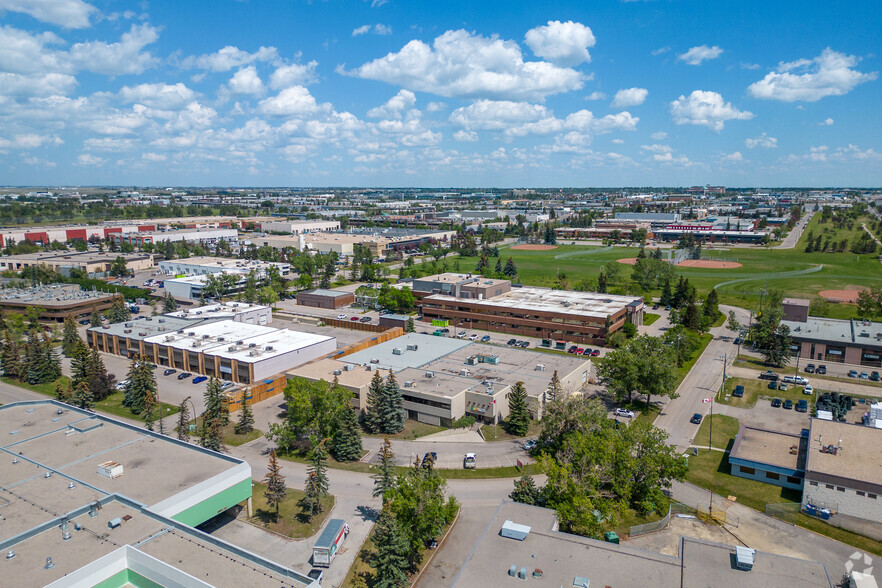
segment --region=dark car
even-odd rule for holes
[[[669,305],[665,307],[666,312],[671,310],[671,306]]]
[[[516,344],[517,342],[517,340],[513,338],[509,340],[508,339],[507,345],[512,346]]]
[[[183,380],[188,378],[192,376],[192,374],[187,372],[185,372],[180,374],[179,374],[177,379],[179,380]]]
[[[584,356],[590,356],[593,352],[593,350],[589,348],[585,348],[582,354]]]
[[[770,381],[768,385],[768,389],[772,390],[776,390],[778,387],[778,385],[776,381]]]
[[[578,348],[576,345],[572,345],[569,349],[568,347],[567,353],[572,354],[574,354]]]
[[[519,347],[523,348],[527,348],[530,346],[530,342],[526,341],[519,341],[518,344]]]
[[[429,467],[430,462],[433,467],[437,462],[437,452],[427,452],[424,456],[421,463],[421,467]]]
[[[815,371],[815,373],[820,375],[824,375],[828,372],[825,365],[818,365]]]
[[[199,376],[195,378],[192,381],[193,384],[198,384],[207,380],[208,378],[205,376]]]
[[[781,407],[782,403],[781,399],[777,398],[774,398],[771,402],[771,407],[776,408],[777,408]]]
[[[702,420],[702,415],[698,413],[694,413],[690,420],[690,423],[696,424],[700,424]]]
[[[485,343],[490,341],[491,339],[492,338],[488,335],[484,335],[486,336],[481,337],[480,341]]]
[[[878,371],[873,371],[870,375],[869,380],[872,381],[876,382],[880,381],[880,375]]]
[[[744,389],[743,385],[737,385],[734,390],[732,394],[735,398],[736,397],[740,398],[744,396]]]
[[[801,412],[807,412],[807,401],[805,400],[799,400],[796,409],[796,411]]]
[[[741,339],[742,338],[738,337],[734,340],[734,344],[736,345],[740,345],[741,343]]]
[[[653,310],[657,310],[659,308],[658,304],[654,304],[652,307]]]
[[[82,325],[88,325],[91,323],[90,319],[84,319],[77,322]]]
[[[372,321],[372,318],[369,316],[365,316],[367,317],[362,317],[360,320],[361,323],[368,323]]]
[[[767,370],[767,371],[760,374],[758,378],[763,379],[776,381],[779,379],[779,375],[771,370]]]
[[[164,370],[163,375],[166,376],[174,374],[178,370],[171,368]]]
[[[814,373],[815,371],[815,365],[810,363],[811,364],[806,365],[804,369],[805,373]]]
[[[591,352],[591,357],[598,357],[600,354],[600,350],[598,349],[596,349]]]
[[[790,410],[793,408],[793,404],[792,400],[788,399],[786,400],[785,400],[783,404],[783,408],[786,410]]]

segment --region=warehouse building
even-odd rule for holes
[[[98,291],[84,290],[77,284],[48,284],[44,285],[22,288],[12,288],[0,290],[0,312],[7,314],[13,313],[24,314],[31,308],[40,308],[39,318],[45,320],[63,321],[67,316],[79,317],[89,315],[95,311],[102,311],[111,307],[118,294]]]
[[[518,349],[506,349],[460,339],[410,333],[403,336],[336,359],[325,359],[288,371],[289,378],[302,377],[312,381],[338,379],[339,383],[355,395],[355,405],[364,411],[370,382],[377,369],[385,376],[390,370],[394,373],[404,396],[404,406],[410,419],[431,424],[448,426],[454,421],[468,414],[487,424],[497,423],[508,415],[508,392],[517,381],[523,382],[528,395],[528,404],[533,418],[541,418],[546,404],[546,392],[554,371],[558,372],[564,395],[579,393],[592,376],[592,365],[589,360],[561,355],[553,355]]]
[[[882,323],[856,319],[833,319],[808,315],[808,301],[799,299],[785,299],[783,303],[784,317],[780,324],[788,327],[790,331],[792,353],[808,360],[836,363],[844,363],[879,368],[882,364]]]
[[[422,297],[419,305],[424,321],[447,320],[456,327],[485,330],[541,338],[561,340],[598,345],[604,344],[608,336],[622,328],[627,321],[641,326],[645,307],[642,297],[559,290],[536,287],[524,287],[512,288],[509,280],[490,280],[467,274],[443,274],[412,281],[414,294]]]
[[[601,586],[649,586],[690,588],[701,586],[761,586],[765,588],[789,588],[794,587],[831,588],[835,585],[825,564],[682,536],[679,540],[677,555],[669,555],[571,534],[560,531],[555,510],[503,500],[450,586],[460,588],[477,586],[512,587],[529,585],[587,587]]]
[[[250,324],[267,325],[272,319],[272,307],[242,302],[233,302],[229,301],[210,304],[192,308],[186,308],[162,315],[168,317],[187,319],[203,319],[207,318],[218,319],[227,319]]]
[[[126,233],[122,232],[109,232],[106,237],[118,245],[125,242],[139,248],[148,243],[156,244],[170,241],[173,242],[182,241],[202,243],[212,245],[223,240],[238,248],[238,230],[233,228],[201,229],[177,229],[165,231],[139,231]]]
[[[246,462],[100,415],[51,400],[18,402],[0,407],[0,430],[9,431],[0,448],[7,458],[0,460],[2,519],[0,542],[4,555],[3,584],[20,588],[50,586],[54,588],[82,588],[98,586],[177,586],[182,588],[251,586],[268,587],[313,586],[310,578],[192,528],[239,504],[251,509],[251,468]]]
[[[281,233],[293,235],[322,232],[335,231],[340,229],[340,222],[329,220],[277,220],[273,221],[261,221],[260,226],[261,230],[270,233]]]
[[[43,252],[6,256],[0,257],[0,271],[20,271],[28,267],[42,266],[55,271],[67,277],[73,269],[85,272],[90,277],[103,277],[110,271],[111,265],[119,256],[125,258],[127,268],[133,272],[154,268],[153,254],[133,253],[125,254],[111,252],[107,253],[66,251],[64,252]]]
[[[297,294],[297,304],[299,305],[327,309],[336,309],[353,304],[355,301],[355,293],[338,290],[320,289],[316,289],[308,292],[301,292]]]
[[[171,260],[164,260],[159,262],[159,270],[168,275],[183,277],[205,275],[216,273],[225,273],[247,275],[253,269],[259,278],[265,276],[270,267],[275,267],[279,274],[284,276],[290,273],[291,267],[289,263],[271,262],[218,257],[202,256]]]
[[[729,456],[731,475],[802,491],[805,468],[807,438],[799,435],[763,429],[741,425]]]

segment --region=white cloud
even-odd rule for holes
[[[606,98],[606,94],[599,91],[595,91],[585,97],[585,100],[592,101],[599,100],[603,100]]]
[[[381,23],[377,23],[374,27],[375,34],[380,35],[390,35],[392,32],[391,26],[385,25]]]
[[[255,62],[269,62],[274,63],[279,61],[278,50],[274,47],[261,47],[254,53],[249,53],[234,46],[226,46],[217,52],[196,57],[191,56],[181,62],[182,67],[189,69],[194,67],[216,72],[226,72],[238,67],[251,64]]]
[[[611,104],[611,108],[620,108],[640,105],[644,103],[648,95],[648,89],[634,87],[632,88],[619,90],[616,94]]]
[[[387,101],[384,105],[370,109],[366,115],[373,118],[393,118],[397,119],[401,118],[403,112],[413,107],[416,101],[415,95],[411,92],[407,90],[401,90],[394,96]]]
[[[392,31],[391,27],[380,23],[373,25],[368,24],[355,28],[352,32],[352,36],[355,37],[373,32],[373,34],[380,35],[390,35]]]
[[[308,89],[302,86],[294,86],[282,90],[278,95],[267,98],[261,101],[259,105],[260,110],[265,114],[276,116],[289,116],[306,114],[314,112],[319,108],[314,97],[309,93]]]
[[[141,158],[146,161],[155,162],[163,162],[167,160],[167,156],[165,154],[161,154],[152,152],[146,152],[142,154]]]
[[[668,52],[671,50],[671,46],[664,46],[652,51],[651,53],[653,56],[657,56]]]
[[[24,31],[8,26],[2,26],[0,30],[0,68],[5,72],[25,74],[47,72],[71,73],[71,68],[65,53],[51,50],[46,46],[62,44],[63,40],[53,33],[47,32],[34,35]]]
[[[756,70],[761,68],[760,64],[748,63],[742,62],[739,67],[743,70]]]
[[[729,103],[725,102],[723,98],[718,92],[694,90],[688,98],[682,94],[678,99],[671,103],[671,111],[676,124],[685,124],[702,125],[718,132],[724,128],[725,121],[732,120],[748,120],[754,117],[753,113],[745,111],[740,111]]]
[[[725,154],[720,157],[721,161],[736,162],[743,162],[744,158],[740,152],[737,151],[730,154]]]
[[[106,75],[139,74],[151,67],[155,66],[159,61],[148,52],[140,52],[145,46],[156,42],[159,37],[158,30],[148,24],[132,26],[129,32],[123,34],[119,42],[110,44],[98,41],[93,41],[75,44],[71,48],[69,54],[71,62],[79,69]]]
[[[724,51],[718,46],[709,47],[705,44],[700,46],[692,47],[685,53],[678,56],[678,60],[684,61],[690,65],[700,65],[703,61],[715,59],[720,56]]]
[[[154,108],[165,109],[178,109],[195,99],[196,93],[182,83],[171,85],[162,83],[154,84],[141,84],[133,87],[125,86],[119,91],[120,98],[126,103],[140,103]]]
[[[592,128],[596,133],[601,134],[611,132],[615,130],[624,131],[635,131],[639,118],[633,116],[626,111],[616,114],[606,115],[600,119],[596,119],[592,124]]]
[[[65,95],[73,91],[77,84],[76,78],[70,75],[57,73],[35,74],[25,75],[0,72],[0,95],[15,96],[42,96]]]
[[[863,73],[853,69],[859,61],[857,57],[836,52],[828,47],[817,58],[778,63],[777,71],[768,73],[763,79],[750,85],[748,89],[751,95],[757,98],[778,100],[788,102],[800,101],[813,102],[828,96],[837,96],[846,94],[860,84],[877,79],[877,72]]]
[[[649,136],[654,140],[659,141],[663,140],[667,137],[667,133],[662,131],[657,132],[653,133]]]
[[[87,166],[102,166],[106,161],[102,158],[87,153],[85,154],[80,154],[77,159],[78,165]]]
[[[229,81],[228,86],[229,90],[234,94],[259,95],[263,93],[265,89],[263,83],[258,74],[256,69],[253,65],[238,70]]]
[[[368,24],[355,28],[352,32],[352,36],[354,37],[366,34],[371,30],[372,26]]]
[[[298,64],[284,65],[277,68],[270,77],[270,87],[277,90],[294,85],[304,85],[315,81],[316,76],[315,72],[318,62],[313,60],[306,64]]]
[[[464,30],[446,32],[435,39],[431,47],[419,40],[410,41],[400,51],[372,61],[348,72],[341,66],[337,68],[338,73],[395,84],[413,91],[424,91],[448,97],[494,98],[520,100],[540,100],[549,95],[581,89],[584,75],[573,69],[559,67],[546,62],[525,62],[517,44],[494,37],[489,38],[472,34]]]
[[[53,168],[57,166],[56,162],[43,159],[36,157],[30,156],[22,153],[22,159],[25,164],[35,166]]]
[[[612,143],[617,144],[623,144],[626,142],[622,139],[618,139],[618,138],[612,140]]]
[[[61,145],[63,142],[59,137],[55,136],[42,135],[31,133],[16,135],[9,146],[12,147],[24,149],[30,149],[39,147],[45,144]]]
[[[834,121],[835,122],[833,118],[828,118],[823,121],[819,123],[816,123],[820,126],[830,126],[834,125]]]
[[[535,55],[559,65],[571,66],[592,60],[587,48],[595,46],[595,38],[590,28],[580,23],[572,22],[548,21],[547,25],[537,27],[529,30],[525,36],[525,41]]]
[[[694,165],[686,156],[676,156],[673,149],[669,145],[657,144],[652,145],[645,145],[641,146],[642,150],[647,151],[652,154],[652,160],[665,165],[678,165],[686,167]]]
[[[28,14],[38,20],[66,28],[86,28],[91,26],[89,19],[93,12],[96,12],[96,8],[80,0],[0,0],[0,11],[20,12]]]
[[[444,110],[447,108],[447,104],[443,102],[430,102],[426,107],[426,111],[431,112],[439,112]]]
[[[509,128],[514,124],[518,124],[551,118],[550,111],[545,107],[524,102],[480,100],[468,106],[456,109],[449,117],[450,122],[467,130],[503,130]]]
[[[754,138],[749,138],[745,140],[745,144],[748,149],[752,149],[759,147],[769,149],[777,148],[777,138],[768,136],[764,131],[761,136]]]

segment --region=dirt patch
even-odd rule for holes
[[[557,248],[557,245],[537,244],[521,244],[510,247],[511,250],[519,250],[542,251],[553,250]]]
[[[622,258],[617,260],[618,263],[629,265],[636,265],[638,258]]]
[[[715,269],[732,269],[742,267],[741,263],[729,261],[723,261],[700,259],[698,260],[685,260],[676,265],[680,267],[710,268]]]
[[[859,292],[868,288],[860,287],[851,287],[847,289],[833,290],[823,290],[819,292],[819,295],[829,302],[856,304]]]

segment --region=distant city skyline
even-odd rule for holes
[[[871,187],[882,185],[882,127],[879,72],[881,5],[869,0],[833,5],[816,1],[726,2],[609,0],[602,2],[403,2],[399,0],[204,2],[115,3],[108,0],[0,0],[0,185],[82,185],[191,186],[580,187],[660,186]]]

